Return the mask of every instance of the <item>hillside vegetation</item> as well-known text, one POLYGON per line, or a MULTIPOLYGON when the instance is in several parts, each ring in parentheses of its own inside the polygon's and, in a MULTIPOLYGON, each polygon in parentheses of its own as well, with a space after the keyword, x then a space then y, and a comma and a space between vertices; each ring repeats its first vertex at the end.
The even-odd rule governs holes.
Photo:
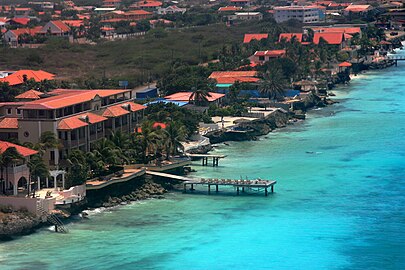
MULTIPOLYGON (((276 32, 276 26, 271 20, 246 24, 241 24, 235 27, 228 27, 223 24, 218 24, 198 27, 168 30, 156 29, 149 32, 145 37, 136 39, 100 43, 96 45, 73 45, 63 40, 58 39, 52 40, 45 46, 37 49, 10 49, 4 48, 0 49, 0 70, 15 70, 27 68, 34 69, 43 69, 57 74, 60 79, 78 81, 94 78, 99 79, 103 77, 116 80, 129 80, 133 86, 148 80, 156 80, 169 69, 173 61, 189 64, 196 64, 209 61, 216 58, 225 44, 242 43, 244 33, 267 32, 276 32)), ((273 33, 276 38, 279 34, 273 33)))

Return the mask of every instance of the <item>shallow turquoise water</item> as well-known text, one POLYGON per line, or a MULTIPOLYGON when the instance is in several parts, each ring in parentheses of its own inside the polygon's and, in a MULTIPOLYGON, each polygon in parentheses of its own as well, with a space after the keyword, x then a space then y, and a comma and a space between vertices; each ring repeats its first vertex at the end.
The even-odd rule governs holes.
POLYGON ((198 176, 226 178, 245 176, 277 179, 276 192, 266 198, 262 194, 236 197, 232 189, 221 191, 220 195, 206 196, 203 190, 198 194, 173 194, 164 200, 152 200, 98 213, 91 214, 90 219, 69 224, 70 233, 66 235, 52 233, 47 230, 9 242, 0 244, 0 269, 261 269, 403 269, 405 265, 405 148, 405 65, 378 73, 370 73, 360 80, 354 80, 350 86, 335 90, 342 103, 311 112, 307 121, 270 134, 255 142, 231 142, 229 146, 220 146, 215 152, 229 155, 221 161, 218 168, 195 166, 198 176))

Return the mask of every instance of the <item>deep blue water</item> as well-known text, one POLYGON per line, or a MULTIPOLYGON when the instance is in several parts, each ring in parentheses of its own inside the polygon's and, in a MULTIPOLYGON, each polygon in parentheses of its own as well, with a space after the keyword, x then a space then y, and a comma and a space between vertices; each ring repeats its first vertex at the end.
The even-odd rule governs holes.
POLYGON ((90 219, 71 223, 69 235, 57 234, 47 230, 9 242, 0 244, 0 269, 369 269, 405 269, 405 140, 405 64, 384 71, 370 73, 352 81, 351 85, 334 90, 341 103, 311 112, 305 122, 272 133, 254 142, 231 142, 229 146, 219 146, 215 152, 228 155, 217 168, 194 165, 198 176, 225 178, 245 176, 278 180, 274 193, 266 198, 263 194, 235 196, 233 189, 221 191, 219 195, 206 196, 203 190, 194 194, 171 193, 166 200, 153 200, 90 214, 90 219))

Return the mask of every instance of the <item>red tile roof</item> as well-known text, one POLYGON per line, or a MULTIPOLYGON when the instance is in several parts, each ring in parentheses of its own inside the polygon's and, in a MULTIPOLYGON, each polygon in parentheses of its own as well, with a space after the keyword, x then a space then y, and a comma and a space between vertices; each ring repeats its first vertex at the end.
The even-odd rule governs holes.
MULTIPOLYGON (((190 101, 190 97, 191 97, 193 93, 191 92, 179 92, 165 97, 165 99, 177 101, 186 101, 186 102, 190 101)), ((208 101, 211 102, 219 99, 226 95, 224 94, 217 93, 211 92, 209 92, 209 95, 211 96, 207 96, 208 101)))
POLYGON ((81 25, 85 25, 84 24, 83 20, 63 20, 62 22, 68 26, 73 27, 80 27, 81 25))
POLYGON ((221 7, 217 10, 221 12, 234 11, 238 11, 242 10, 242 7, 232 6, 224 6, 226 7, 221 7))
POLYGON ((253 77, 257 75, 257 71, 215 71, 217 72, 212 72, 210 76, 208 77, 214 79, 222 77, 253 77))
POLYGON ((319 44, 321 38, 325 40, 328 44, 333 45, 339 45, 344 41, 344 37, 343 33, 339 33, 327 32, 325 33, 316 33, 314 34, 313 43, 315 44, 319 44))
POLYGON ((30 28, 20 28, 12 30, 10 30, 15 36, 19 37, 20 35, 27 34, 33 36, 39 33, 42 28, 41 26, 36 26, 38 27, 30 28))
POLYGON ((301 33, 281 33, 279 36, 279 42, 282 42, 280 41, 284 39, 288 42, 291 41, 292 38, 295 37, 296 41, 301 42, 302 42, 303 34, 301 33))
POLYGON ((56 95, 50 97, 25 103, 21 108, 24 109, 55 109, 62 108, 89 101, 93 100, 97 96, 102 98, 124 93, 131 91, 129 90, 82 90, 60 89, 56 89, 51 92, 51 94, 56 95))
POLYGON ((143 10, 132 10, 124 13, 126 14, 124 15, 149 15, 153 14, 153 13, 143 10))
POLYGON ((105 117, 111 117, 109 118, 117 117, 131 113, 129 111, 125 109, 120 105, 116 106, 113 106, 109 107, 104 111, 102 115, 105 117))
POLYGON ((39 152, 19 145, 17 145, 9 142, 1 141, 0 142, 0 152, 1 154, 5 152, 7 149, 12 147, 16 148, 17 152, 21 155, 25 157, 26 157, 37 154, 39 152))
POLYGON ((143 8, 154 7, 158 7, 162 6, 162 2, 156 1, 152 1, 148 2, 139 4, 139 7, 145 7, 143 8))
POLYGON ((40 99, 40 96, 45 94, 39 91, 33 90, 29 90, 25 92, 16 96, 15 98, 18 99, 40 99))
POLYGON ((51 21, 55 26, 59 28, 61 32, 69 32, 71 30, 70 27, 63 22, 59 20, 55 21, 51 21))
POLYGON ((352 34, 361 33, 361 28, 359 27, 313 27, 312 29, 316 32, 333 32, 337 33, 340 32, 348 34, 352 34))
POLYGON ((16 118, 9 118, 5 117, 7 118, 0 119, 0 129, 18 129, 18 119, 16 118))
POLYGON ((164 129, 168 126, 164 123, 159 122, 155 122, 152 127, 154 128, 158 128, 159 127, 163 129, 164 129))
POLYGON ((105 121, 107 118, 98 115, 93 113, 86 113, 82 114, 67 118, 60 121, 58 125, 58 130, 71 130, 86 126, 89 124, 93 124, 105 121))
POLYGON ((17 23, 17 24, 26 25, 30 22, 30 18, 12 18, 14 19, 10 19, 9 22, 12 22, 10 21, 17 23))
POLYGON ((259 81, 259 78, 251 77, 221 77, 215 79, 218 84, 232 84, 236 82, 245 83, 255 83, 259 81))
POLYGON ((339 64, 339 67, 348 67, 352 66, 352 64, 348 62, 343 62, 339 64))
POLYGON ((267 56, 271 58, 281 57, 281 56, 285 55, 286 51, 287 50, 267 50, 265 51, 256 51, 254 55, 257 56, 267 56))
POLYGON ((32 79, 38 82, 45 80, 53 80, 55 75, 41 70, 36 71, 34 70, 20 70, 4 78, 0 79, 0 82, 8 82, 10 86, 18 85, 24 83, 24 75, 26 75, 28 79, 32 79))
POLYGON ((371 6, 369 5, 354 5, 352 4, 348 6, 345 9, 345 11, 350 12, 356 12, 354 13, 360 12, 364 12, 371 8, 371 6))
POLYGON ((253 40, 257 40, 266 39, 268 38, 268 34, 245 34, 244 37, 244 39, 243 43, 249 43, 253 40))

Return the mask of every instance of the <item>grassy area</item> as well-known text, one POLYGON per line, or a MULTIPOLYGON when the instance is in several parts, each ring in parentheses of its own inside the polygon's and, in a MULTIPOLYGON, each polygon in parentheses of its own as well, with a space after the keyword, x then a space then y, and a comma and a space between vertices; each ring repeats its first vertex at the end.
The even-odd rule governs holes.
POLYGON ((43 69, 57 74, 59 78, 70 80, 82 80, 93 77, 100 78, 104 75, 108 78, 128 80, 134 84, 149 77, 156 79, 170 68, 172 61, 177 59, 185 63, 196 64, 214 59, 225 43, 242 42, 244 33, 260 32, 269 26, 267 22, 243 24, 234 27, 227 27, 223 24, 181 29, 161 31, 151 31, 144 38, 121 41, 107 42, 95 45, 70 45, 65 42, 55 41, 44 47, 37 49, 0 49, 0 69, 4 70, 29 68, 34 69, 43 69))

